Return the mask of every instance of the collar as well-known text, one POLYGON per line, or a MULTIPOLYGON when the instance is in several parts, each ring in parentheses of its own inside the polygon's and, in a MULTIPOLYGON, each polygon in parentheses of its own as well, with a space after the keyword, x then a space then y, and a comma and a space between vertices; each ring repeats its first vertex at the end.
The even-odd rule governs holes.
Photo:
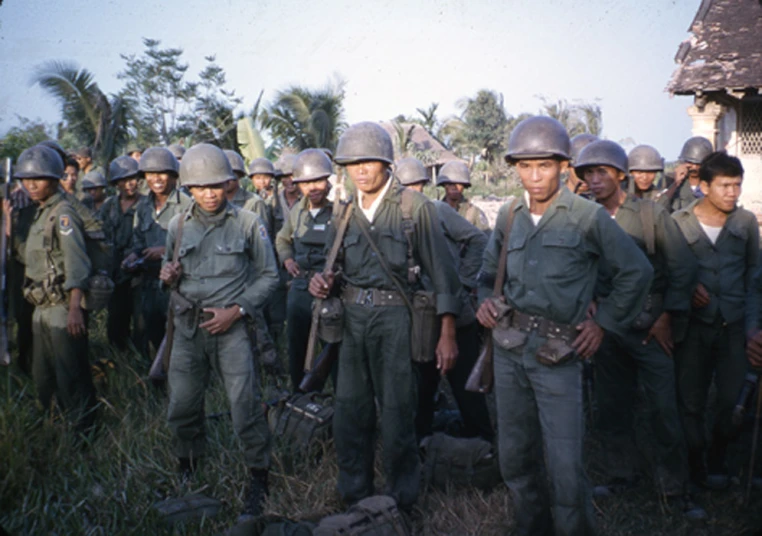
POLYGON ((383 200, 388 197, 393 181, 390 174, 389 178, 376 199, 372 202, 371 206, 367 209, 362 208, 362 200, 364 196, 363 192, 357 190, 356 202, 358 207, 363 213, 365 215, 369 222, 372 222, 375 215, 383 200))
POLYGON ((45 209, 53 206, 63 199, 63 194, 59 191, 50 196, 45 202, 39 204, 39 208, 40 212, 45 209))

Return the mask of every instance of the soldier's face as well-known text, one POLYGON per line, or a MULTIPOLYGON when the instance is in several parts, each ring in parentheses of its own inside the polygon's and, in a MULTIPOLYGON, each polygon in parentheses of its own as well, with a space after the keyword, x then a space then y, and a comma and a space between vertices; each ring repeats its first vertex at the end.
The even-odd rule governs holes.
POLYGON ((569 167, 568 172, 568 187, 573 193, 580 194, 584 193, 588 191, 588 186, 576 173, 572 167, 569 167))
POLYGON ((423 182, 419 182, 417 183, 411 184, 407 186, 409 188, 418 192, 423 193, 423 191, 425 183, 423 182))
POLYGON ((691 178, 695 179, 699 177, 699 174, 700 164, 698 164, 686 162, 685 164, 687 171, 688 177, 691 178))
POLYGON ((518 160, 515 165, 518 174, 524 188, 527 192, 531 200, 542 203, 551 199, 556 193, 560 186, 560 177, 562 172, 566 171, 569 162, 552 159, 528 159, 526 160, 518 160))
POLYGON ((257 191, 268 190, 270 189, 272 180, 272 176, 265 174, 252 174, 251 179, 252 183, 257 191))
POLYGON ((348 164, 345 166, 347 173, 357 189, 367 195, 372 195, 381 191, 390 177, 388 164, 380 161, 365 161, 356 163, 348 164))
POLYGON ((589 166, 584 169, 584 179, 597 201, 602 202, 619 193, 621 180, 624 176, 624 173, 610 166, 589 166))
POLYGON ((168 195, 174 188, 176 180, 175 177, 167 173, 160 173, 148 172, 144 174, 146 182, 150 190, 157 195, 168 195))
POLYGON ((92 198, 94 202, 99 203, 105 199, 105 188, 101 187, 97 187, 95 188, 88 188, 86 191, 92 198))
POLYGON ((464 185, 462 184, 449 183, 444 185, 445 195, 446 199, 452 201, 460 201, 464 190, 464 185))
POLYGON ((80 169, 85 169, 90 165, 92 161, 92 157, 80 156, 74 156, 75 160, 76 160, 80 167, 80 169))
POLYGON ((705 199, 719 210, 726 213, 731 212, 735 207, 740 196, 743 177, 728 177, 719 175, 715 177, 710 184, 701 180, 700 186, 702 193, 705 195, 705 199))
POLYGON ((293 193, 297 190, 296 185, 293 184, 293 179, 292 175, 284 175, 281 177, 281 181, 284 191, 289 193, 293 193))
POLYGON ((120 180, 116 182, 116 187, 119 192, 120 196, 128 199, 132 199, 137 194, 138 188, 138 181, 137 177, 133 177, 120 180))
POLYGON ((630 174, 634 181, 637 190, 642 191, 646 191, 653 185, 656 175, 656 171, 644 171, 632 170, 630 174))
POLYGON ((127 156, 129 156, 138 162, 140 162, 141 156, 141 152, 137 151, 133 151, 127 156))
POLYGON ((73 166, 66 166, 63 177, 60 182, 61 187, 68 193, 74 193, 76 184, 78 177, 78 173, 77 169, 73 166))
POLYGON ((54 179, 39 178, 41 179, 23 179, 22 182, 30 197, 35 202, 44 202, 58 191, 59 185, 59 180, 54 179))
POLYGON ((327 199, 329 188, 329 184, 327 179, 314 180, 316 181, 301 182, 297 183, 299 189, 304 197, 307 197, 311 206, 316 208, 324 205, 327 199))
POLYGON ((238 190, 240 186, 237 178, 234 180, 230 180, 225 183, 225 188, 226 194, 230 195, 234 195, 238 190))
POLYGON ((224 182, 219 184, 204 186, 193 186, 189 188, 192 195, 197 205, 207 212, 216 212, 222 205, 225 201, 225 186, 224 182))

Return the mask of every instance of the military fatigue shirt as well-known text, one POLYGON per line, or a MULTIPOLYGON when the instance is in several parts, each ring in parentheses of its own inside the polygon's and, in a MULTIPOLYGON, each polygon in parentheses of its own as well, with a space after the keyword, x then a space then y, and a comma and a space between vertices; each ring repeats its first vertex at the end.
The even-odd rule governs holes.
MULTIPOLYGON (((560 188, 557 196, 536 226, 532 220, 527 203, 522 198, 516 203, 515 215, 508 243, 507 273, 503 293, 508 303, 518 310, 527 314, 540 316, 558 323, 575 325, 585 318, 587 309, 593 298, 599 271, 599 261, 604 258, 611 271, 611 292, 606 298, 599 300, 595 320, 604 329, 620 333, 626 331, 642 308, 654 272, 647 258, 601 206, 573 194, 566 188, 560 188)), ((497 269, 510 203, 505 203, 499 212, 495 228, 485 250, 480 277, 480 300, 491 295, 497 269)))
POLYGON ((87 206, 74 195, 69 194, 62 190, 60 190, 64 199, 70 204, 80 217, 83 223, 85 233, 92 236, 100 236, 103 232, 103 227, 102 223, 93 210, 87 206))
MULTIPOLYGON (((378 288, 397 291, 397 288, 382 267, 360 229, 360 225, 366 228, 386 260, 398 282, 405 288, 408 280, 408 242, 403 230, 403 217, 400 204, 404 187, 394 183, 383 196, 372 223, 368 221, 359 206, 356 198, 352 201, 354 208, 343 242, 343 277, 349 284, 362 288, 378 288)), ((460 306, 457 296, 459 283, 457 274, 453 265, 441 262, 449 256, 433 203, 420 193, 409 190, 414 199, 412 212, 413 234, 413 262, 422 269, 423 274, 431 278, 436 297, 438 314, 458 314, 460 306)), ((327 247, 332 243, 332 236, 328 236, 327 247)))
POLYGON ((258 215, 270 232, 268 223, 269 219, 268 211, 264 201, 257 194, 248 191, 240 187, 232 199, 228 201, 235 206, 252 212, 258 215))
POLYGON ((457 210, 458 214, 465 218, 467 222, 475 226, 480 230, 488 233, 490 231, 489 222, 484 212, 479 208, 464 198, 459 205, 457 210))
POLYGON ((332 205, 328 204, 320 209, 316 216, 311 215, 308 198, 302 198, 296 207, 291 210, 289 218, 278 233, 276 237, 276 249, 278 258, 282 264, 286 259, 293 259, 298 265, 305 277, 294 278, 291 285, 303 290, 308 288, 310 273, 324 271, 326 256, 326 250, 332 244, 327 244, 327 239, 332 223, 332 205))
POLYGON ((26 278, 38 283, 45 281, 50 273, 48 258, 48 248, 46 247, 45 228, 52 224, 54 229, 50 254, 56 274, 64 276, 63 288, 66 292, 76 287, 85 291, 88 287, 87 282, 91 272, 91 263, 86 251, 84 225, 77 211, 68 203, 60 191, 38 206, 28 236, 25 250, 26 278))
POLYGON ((690 205, 697 199, 704 197, 703 193, 701 191, 698 187, 694 193, 687 176, 670 199, 671 205, 671 211, 674 212, 686 208, 690 205))
POLYGON ((747 305, 746 296, 750 289, 759 253, 759 228, 755 215, 739 206, 729 214, 715 244, 707 237, 694 213, 695 208, 699 201, 697 199, 685 209, 675 213, 673 217, 677 223, 698 263, 698 271, 697 282, 703 285, 710 296, 710 302, 706 307, 692 309, 692 316, 707 323, 713 323, 719 314, 729 324, 744 319, 745 309, 747 305))
POLYGON ((655 183, 647 190, 639 193, 631 192, 637 197, 654 202, 669 213, 671 212, 671 200, 665 195, 660 195, 664 190, 656 187, 655 183))
POLYGON ((107 240, 112 244, 115 270, 114 279, 115 283, 120 283, 132 278, 129 274, 122 271, 120 267, 122 261, 129 253, 132 240, 134 220, 137 206, 144 197, 137 193, 138 199, 130 208, 123 212, 121 208, 120 197, 117 195, 111 196, 105 200, 100 210, 100 217, 107 240))
MULTIPOLYGON (((616 213, 615 220, 637 245, 643 253, 647 255, 647 249, 644 233, 644 222, 642 218, 643 205, 650 202, 653 206, 653 217, 650 224, 654 226, 654 255, 648 257, 655 274, 648 294, 661 294, 663 298, 663 309, 667 311, 690 311, 691 298, 696 281, 698 265, 677 225, 664 208, 650 201, 641 199, 629 194, 616 213)), ((599 288, 600 294, 606 296, 610 294, 609 282, 603 280, 599 288)), ((604 273, 608 271, 604 266, 604 273)))
POLYGON ((433 201, 434 205, 454 261, 455 260, 460 281, 466 286, 473 289, 477 287, 477 278, 482 260, 482 256, 487 243, 487 238, 484 233, 461 216, 444 201, 433 201))
MULTIPOLYGON (((155 195, 151 191, 136 205, 133 232, 133 238, 130 251, 142 257, 142 251, 148 247, 165 246, 167 237, 167 229, 172 218, 190 206, 192 202, 190 197, 176 189, 170 193, 164 206, 157 212, 155 208, 155 195)), ((161 263, 152 262, 145 265, 146 272, 157 274, 161 263)))
MULTIPOLYGON (((227 203, 220 221, 206 226, 198 217, 196 206, 186 215, 178 255, 183 270, 178 289, 181 294, 201 307, 229 307, 236 304, 243 308, 250 315, 262 306, 278 283, 277 269, 270 241, 263 223, 255 214, 235 207, 227 203)), ((163 263, 171 261, 176 245, 177 226, 181 215, 175 215, 169 224, 163 263)))

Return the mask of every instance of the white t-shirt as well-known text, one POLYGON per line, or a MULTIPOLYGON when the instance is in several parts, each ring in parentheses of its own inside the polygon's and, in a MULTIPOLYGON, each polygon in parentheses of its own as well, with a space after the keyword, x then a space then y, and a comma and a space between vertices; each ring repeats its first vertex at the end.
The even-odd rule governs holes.
POLYGON ((368 221, 372 223, 376 212, 381 203, 382 200, 393 182, 390 176, 384 187, 368 209, 364 209, 362 204, 364 195, 361 191, 357 190, 358 202, 358 206, 366 217, 368 221))
POLYGON ((710 226, 704 224, 699 221, 700 226, 713 245, 715 244, 722 229, 722 227, 718 227, 710 226))

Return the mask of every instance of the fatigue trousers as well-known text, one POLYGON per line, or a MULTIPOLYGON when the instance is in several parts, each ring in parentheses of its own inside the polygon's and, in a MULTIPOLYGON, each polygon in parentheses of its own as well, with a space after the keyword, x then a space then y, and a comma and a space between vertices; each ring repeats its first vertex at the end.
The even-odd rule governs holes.
POLYGON ((33 348, 32 320, 35 306, 23 298, 23 290, 25 266, 14 258, 9 258, 9 268, 7 288, 9 316, 15 320, 17 328, 16 342, 18 350, 18 365, 20 370, 28 376, 32 376, 33 348))
POLYGON ((123 282, 116 284, 108 306, 107 333, 109 340, 120 349, 125 349, 131 334, 131 325, 133 314, 133 289, 131 279, 123 282))
POLYGON ((694 452, 703 452, 706 448, 706 429, 705 420, 706 406, 710 384, 714 377, 717 392, 716 411, 713 432, 713 442, 726 444, 736 438, 738 431, 732 426, 732 412, 743 385, 744 378, 748 365, 745 355, 745 337, 743 320, 729 324, 725 323, 719 316, 712 324, 691 318, 685 338, 677 350, 676 359, 678 402, 688 449, 694 452))
POLYGON ((306 289, 300 289, 293 286, 288 290, 287 307, 287 316, 286 329, 288 345, 289 365, 289 372, 294 390, 298 388, 304 376, 304 370, 305 358, 311 325, 313 298, 306 289))
POLYGON ((158 278, 152 278, 145 276, 138 288, 134 289, 135 319, 135 338, 138 349, 146 359, 150 359, 149 344, 153 344, 155 350, 158 350, 166 330, 167 314, 169 299, 169 292, 163 289, 158 278))
POLYGON ((44 408, 48 409, 54 396, 61 411, 83 432, 94 423, 95 392, 88 357, 88 335, 77 338, 71 336, 67 330, 68 304, 62 303, 53 306, 39 306, 35 308, 32 321, 32 330, 34 338, 32 372, 40 401, 44 408))
POLYGON ((381 433, 383 448, 383 467, 386 484, 384 494, 390 495, 403 507, 410 507, 417 499, 420 481, 420 464, 415 435, 414 418, 416 402, 414 378, 410 355, 410 315, 405 306, 370 307, 354 304, 345 304, 344 334, 339 356, 339 381, 335 400, 334 431, 339 471, 338 490, 345 502, 352 503, 374 494, 373 482, 376 427, 376 399, 381 409, 381 433))
MULTIPOLYGON (((478 359, 480 342, 478 326, 475 322, 457 329, 456 336, 458 355, 455 365, 446 375, 460 412, 464 427, 463 437, 480 437, 491 443, 495 437, 484 394, 469 392, 464 388, 472 369, 478 359)), ((415 363, 418 391, 418 410, 416 416, 416 426, 417 440, 432 434, 432 427, 436 394, 441 376, 435 361, 415 363)))
POLYGON ((257 469, 267 469, 270 464, 270 433, 265 419, 255 371, 250 340, 244 322, 239 320, 224 334, 212 335, 206 329, 197 328, 191 337, 178 325, 186 320, 185 315, 175 319, 175 332, 168 374, 169 394, 168 423, 174 439, 173 444, 176 457, 196 459, 204 455, 206 448, 204 396, 213 369, 222 379, 230 404, 233 427, 244 446, 244 456, 247 467, 257 469))
POLYGON ((277 348, 280 342, 280 337, 287 314, 287 297, 288 289, 286 285, 288 274, 282 267, 279 271, 279 283, 268 299, 263 310, 265 318, 268 324, 271 338, 277 348))
POLYGON ((576 360, 554 367, 548 367, 536 361, 535 352, 547 340, 532 332, 524 346, 509 351, 495 345, 494 364, 495 389, 498 423, 498 443, 501 474, 512 496, 516 521, 515 534, 523 536, 579 536, 595 534, 595 522, 592 509, 591 492, 583 464, 584 419, 581 378, 582 364, 576 360))
POLYGON ((674 361, 668 356, 654 339, 643 345, 648 330, 630 330, 622 336, 606 331, 603 341, 595 357, 598 417, 597 424, 603 441, 606 470, 609 476, 630 479, 635 477, 638 456, 634 434, 634 403, 639 381, 646 393, 655 450, 657 478, 662 491, 669 496, 682 493, 687 477, 687 468, 682 429, 677 407, 674 361))

